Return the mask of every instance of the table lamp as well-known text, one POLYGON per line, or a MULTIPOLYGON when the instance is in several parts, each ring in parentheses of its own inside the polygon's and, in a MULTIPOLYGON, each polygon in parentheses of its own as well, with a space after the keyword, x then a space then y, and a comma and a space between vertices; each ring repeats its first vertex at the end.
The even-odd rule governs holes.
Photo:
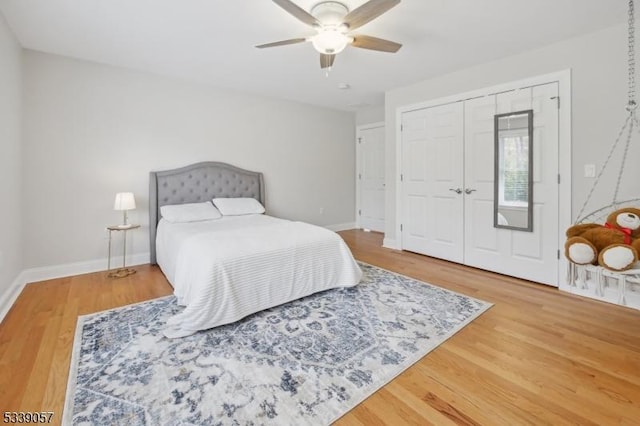
POLYGON ((132 210, 136 208, 134 194, 130 192, 123 192, 121 193, 117 193, 115 197, 114 210, 123 211, 123 223, 120 227, 128 227, 127 214, 128 210, 132 210))

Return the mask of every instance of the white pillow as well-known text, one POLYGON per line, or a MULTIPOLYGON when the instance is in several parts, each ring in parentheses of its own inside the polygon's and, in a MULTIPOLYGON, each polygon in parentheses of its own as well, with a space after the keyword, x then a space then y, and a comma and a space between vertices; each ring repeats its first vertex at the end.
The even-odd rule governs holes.
POLYGON ((261 214, 265 212, 265 209, 260 202, 253 198, 213 198, 213 203, 224 216, 256 214, 261 214))
POLYGON ((173 223, 192 222, 218 219, 222 217, 221 213, 215 208, 211 202, 204 202, 200 203, 191 203, 176 205, 166 205, 160 207, 161 215, 166 221, 173 223))

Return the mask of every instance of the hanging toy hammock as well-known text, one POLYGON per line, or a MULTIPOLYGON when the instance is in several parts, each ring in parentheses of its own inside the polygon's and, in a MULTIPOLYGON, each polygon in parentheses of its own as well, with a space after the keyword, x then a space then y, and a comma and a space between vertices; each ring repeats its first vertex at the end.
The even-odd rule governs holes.
MULTIPOLYGON (((590 223, 605 223, 610 213, 621 208, 640 206, 640 198, 619 199, 619 193, 634 129, 640 133, 640 124, 636 114, 637 104, 635 98, 635 33, 634 0, 629 0, 628 5, 628 102, 626 108, 628 115, 613 144, 604 163, 593 184, 588 195, 577 216, 575 224, 590 223), (601 179, 620 143, 624 139, 625 141, 621 161, 611 204, 586 214, 585 211, 601 179)), ((636 264, 632 269, 619 272, 614 272, 595 265, 580 265, 569 263, 568 277, 569 291, 589 297, 640 309, 640 265, 636 264)))

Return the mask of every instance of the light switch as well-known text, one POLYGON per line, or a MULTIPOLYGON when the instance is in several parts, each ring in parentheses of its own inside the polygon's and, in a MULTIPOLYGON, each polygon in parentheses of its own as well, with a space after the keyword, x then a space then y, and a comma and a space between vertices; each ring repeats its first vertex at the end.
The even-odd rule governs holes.
POLYGON ((594 178, 596 175, 596 168, 595 164, 585 164, 584 167, 584 177, 589 178, 594 178))

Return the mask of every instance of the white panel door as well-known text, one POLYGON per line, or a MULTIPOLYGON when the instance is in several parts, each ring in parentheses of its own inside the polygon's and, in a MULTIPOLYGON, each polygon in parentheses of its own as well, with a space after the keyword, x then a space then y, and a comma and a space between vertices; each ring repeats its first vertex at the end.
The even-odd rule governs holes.
POLYGON ((384 232, 385 224, 384 214, 385 208, 385 148, 384 137, 385 129, 383 125, 360 130, 358 142, 359 156, 359 166, 358 177, 360 185, 359 219, 359 223, 362 228, 384 232))
POLYGON ((403 160, 402 191, 403 208, 402 229, 402 249, 412 251, 457 262, 463 262, 463 197, 462 193, 463 171, 463 104, 459 102, 405 113, 402 116, 402 156, 403 160))
POLYGON ((538 282, 558 286, 558 236, 559 228, 558 205, 558 111, 556 98, 558 94, 557 82, 500 94, 493 97, 466 101, 465 138, 465 188, 477 190, 465 195, 465 264, 538 282), (493 228, 493 114, 519 111, 533 109, 534 130, 533 145, 533 232, 493 228), (490 130, 491 138, 487 136, 490 130))
POLYGON ((465 101, 465 221, 465 263, 471 266, 487 269, 492 269, 496 263, 500 263, 501 255, 497 229, 493 227, 494 201, 494 116, 496 112, 496 95, 492 95, 484 97, 465 101))

